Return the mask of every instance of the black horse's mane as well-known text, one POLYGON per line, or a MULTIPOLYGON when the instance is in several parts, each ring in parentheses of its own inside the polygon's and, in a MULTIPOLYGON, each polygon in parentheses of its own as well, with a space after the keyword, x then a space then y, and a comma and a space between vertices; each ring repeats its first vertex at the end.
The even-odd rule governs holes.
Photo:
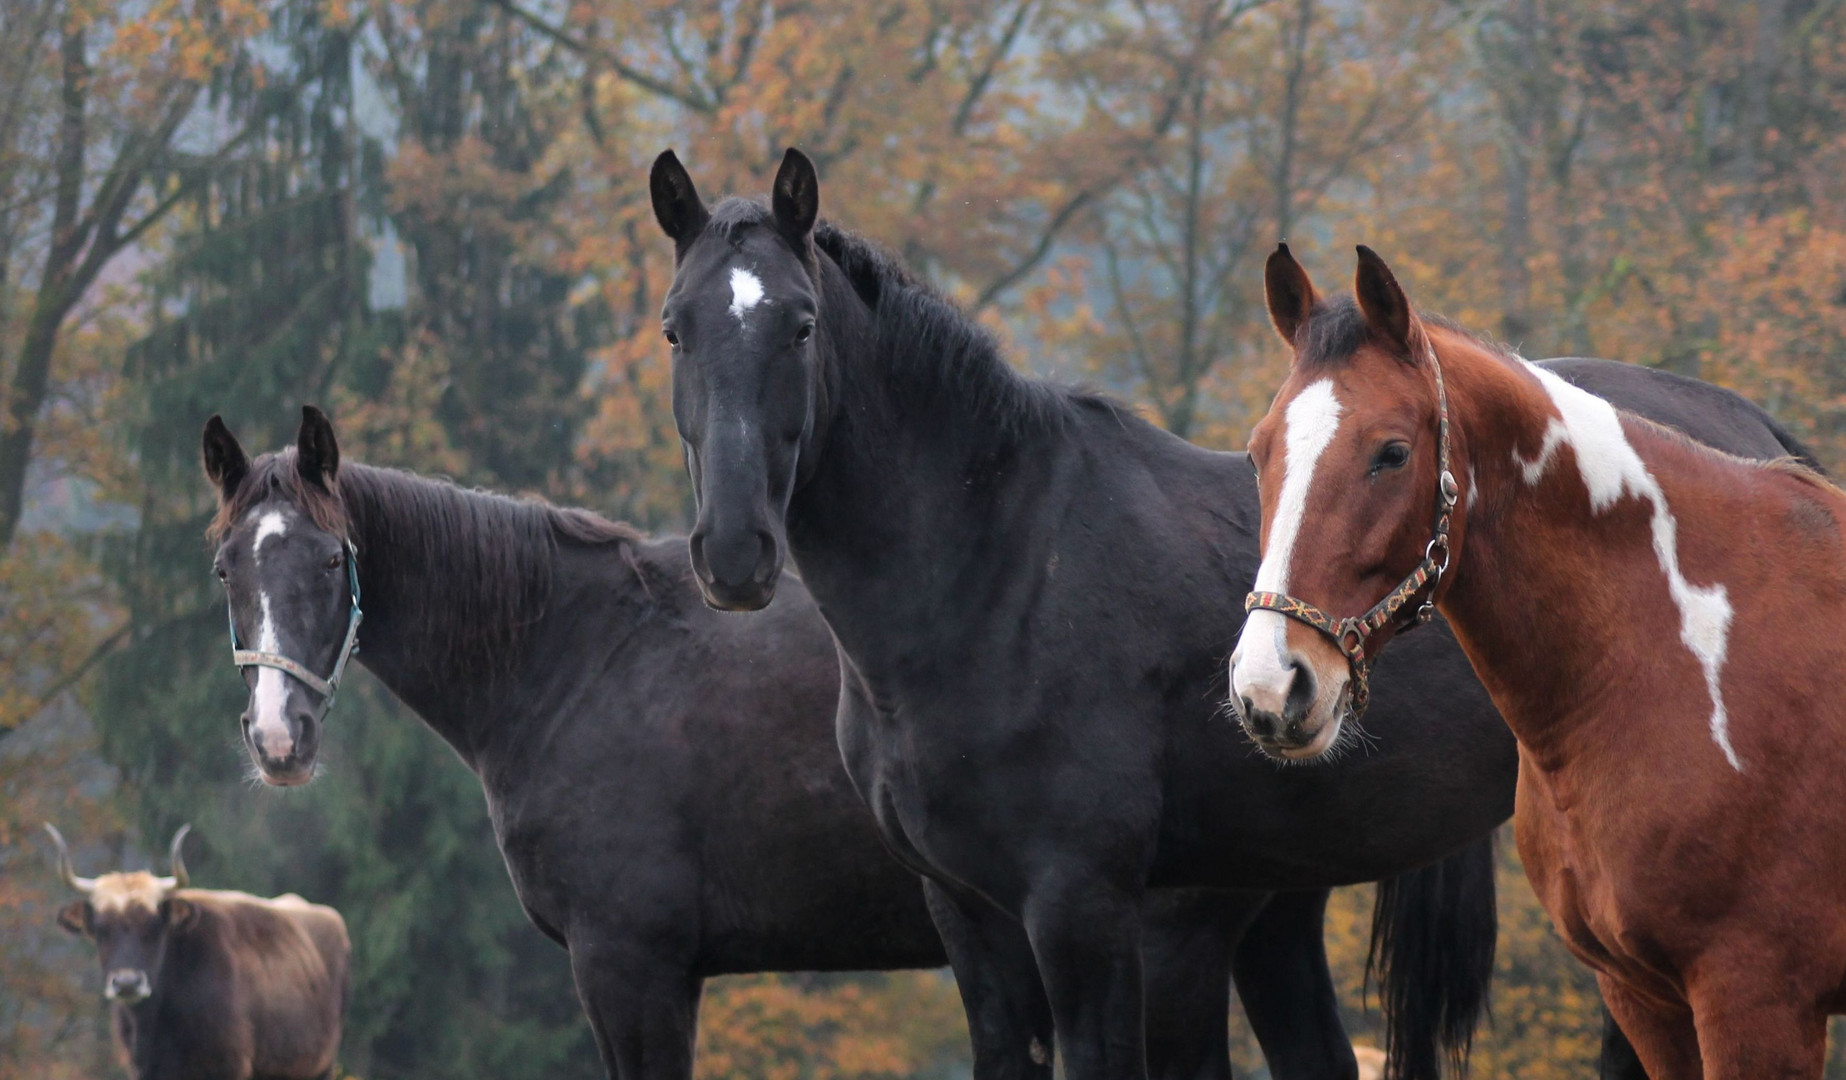
MULTIPOLYGON (((1005 436, 1062 425, 1075 405, 1100 405, 1114 410, 1120 404, 1105 395, 1027 377, 1006 362, 1001 347, 990 332, 903 264, 899 257, 871 240, 823 219, 812 236, 817 253, 832 262, 873 313, 874 344, 895 391, 913 400, 944 396, 969 405, 993 433, 1005 436)), ((752 199, 729 196, 712 208, 706 231, 737 244, 741 233, 752 226, 775 227, 770 208, 752 199)))
POLYGON ((341 464, 331 493, 305 480, 295 466, 296 450, 291 448, 257 457, 235 495, 222 503, 207 535, 216 543, 254 508, 275 497, 293 504, 322 530, 354 541, 366 579, 376 582, 419 581, 433 576, 468 584, 466 588, 394 590, 392 619, 431 636, 438 652, 495 668, 510 663, 523 630, 543 615, 550 591, 553 556, 559 544, 624 545, 623 557, 638 574, 633 545, 646 539, 638 530, 582 509, 557 507, 536 498, 514 498, 400 470, 353 463, 341 464))

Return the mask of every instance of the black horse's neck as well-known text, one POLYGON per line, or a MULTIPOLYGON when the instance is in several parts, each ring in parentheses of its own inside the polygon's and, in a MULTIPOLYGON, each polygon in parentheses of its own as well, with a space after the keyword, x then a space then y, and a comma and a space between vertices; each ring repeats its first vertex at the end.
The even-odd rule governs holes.
MULTIPOLYGON (((611 545, 639 540, 637 533, 589 514, 462 488, 399 471, 349 464, 342 468, 340 487, 358 550, 364 619, 357 659, 440 734, 478 773, 484 766, 482 754, 531 703, 521 680, 528 657, 541 649, 549 655, 570 644, 544 641, 561 544, 611 545)), ((612 557, 611 569, 640 598, 647 593, 631 567, 612 557)))
POLYGON ((849 609, 898 619, 940 604, 947 590, 976 596, 1001 587, 1022 547, 1032 548, 1034 538, 996 528, 1045 496, 1052 476, 1066 464, 1067 431, 1084 398, 1022 376, 1007 366, 987 332, 859 239, 824 228, 816 237, 822 281, 823 412, 814 465, 791 500, 787 520, 790 549, 806 581, 838 629, 854 635, 849 609))

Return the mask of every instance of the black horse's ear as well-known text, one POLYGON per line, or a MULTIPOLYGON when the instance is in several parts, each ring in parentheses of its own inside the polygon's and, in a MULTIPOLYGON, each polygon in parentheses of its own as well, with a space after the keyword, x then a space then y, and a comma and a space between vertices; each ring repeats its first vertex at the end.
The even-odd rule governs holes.
POLYGON ((789 146, 776 176, 772 190, 772 210, 778 229, 801 250, 805 250, 808 239, 818 219, 819 205, 818 177, 812 161, 797 149, 789 146))
POLYGON ((1369 247, 1360 244, 1357 248, 1358 262, 1354 291, 1368 327, 1375 339, 1390 348, 1400 357, 1415 363, 1419 357, 1419 352, 1411 347, 1416 331, 1415 320, 1407 297, 1386 263, 1369 247))
POLYGON ((670 148, 658 156, 651 170, 649 183, 653 209, 657 220, 666 235, 682 248, 701 233, 709 220, 709 215, 688 173, 670 148))
POLYGON ((339 463, 339 451, 332 425, 323 412, 313 405, 304 405, 302 422, 298 434, 296 468, 304 480, 331 494, 337 478, 339 463))
POLYGON ((1284 341, 1293 348, 1297 331, 1306 323, 1318 298, 1307 272, 1293 256, 1286 243, 1279 243, 1276 250, 1268 257, 1265 267, 1265 297, 1272 324, 1284 341))
POLYGON ((232 499, 248 473, 249 466, 248 459, 237 440, 218 414, 213 414, 205 424, 202 441, 202 453, 204 469, 209 480, 217 487, 220 500, 225 501, 232 499))

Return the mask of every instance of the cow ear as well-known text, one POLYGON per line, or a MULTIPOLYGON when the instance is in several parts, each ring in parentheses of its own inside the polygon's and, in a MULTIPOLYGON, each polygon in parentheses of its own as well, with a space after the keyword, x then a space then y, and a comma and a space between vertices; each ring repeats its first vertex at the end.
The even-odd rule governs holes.
POLYGON ((248 460, 240 444, 219 415, 214 414, 207 422, 203 431, 202 444, 203 465, 207 476, 217 488, 221 503, 231 500, 247 475, 249 467, 248 460))
POLYGON ((161 912, 169 932, 181 932, 193 925, 198 919, 198 906, 192 902, 179 897, 169 897, 161 903, 161 912))
POLYGON ((57 924, 66 931, 74 935, 87 936, 91 933, 91 908, 87 900, 79 900, 68 904, 59 910, 56 916, 57 924))
POLYGON ((800 251, 806 251, 809 237, 818 219, 819 197, 817 172, 811 160, 797 148, 788 147, 772 188, 772 211, 778 230, 800 251))
POLYGON ((298 434, 296 467, 302 479, 330 494, 334 491, 339 464, 339 450, 331 423, 322 411, 311 405, 304 405, 302 422, 298 434))
POLYGON ((670 148, 658 156, 651 170, 649 182, 652 205, 656 219, 665 234, 676 243, 676 252, 683 253, 685 247, 700 235, 709 221, 709 215, 689 174, 670 148))
POLYGON ((1265 268, 1265 297, 1273 327, 1292 349, 1298 329, 1306 323, 1318 298, 1308 274, 1291 253, 1286 243, 1279 243, 1276 250, 1268 257, 1265 268))

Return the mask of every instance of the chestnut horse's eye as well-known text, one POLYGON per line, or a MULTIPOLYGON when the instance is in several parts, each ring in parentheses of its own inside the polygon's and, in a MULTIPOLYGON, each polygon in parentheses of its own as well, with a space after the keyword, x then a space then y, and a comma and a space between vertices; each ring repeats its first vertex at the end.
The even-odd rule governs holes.
POLYGON ((665 329, 664 334, 665 338, 671 347, 678 348, 680 343, 678 335, 672 329, 665 329))
POLYGON ((1380 448, 1376 455, 1370 471, 1374 474, 1383 471, 1401 468, 1409 461, 1410 451, 1408 444, 1402 441, 1393 441, 1380 448))

